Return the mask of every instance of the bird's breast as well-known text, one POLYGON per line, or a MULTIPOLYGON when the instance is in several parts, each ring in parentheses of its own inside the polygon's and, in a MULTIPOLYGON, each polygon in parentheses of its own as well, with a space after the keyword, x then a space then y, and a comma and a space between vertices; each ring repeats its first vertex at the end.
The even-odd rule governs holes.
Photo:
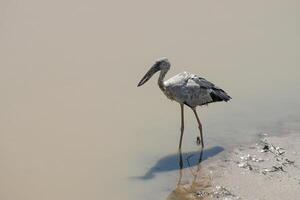
POLYGON ((171 85, 173 86, 166 86, 164 91, 163 89, 163 92, 168 99, 177 101, 179 103, 183 103, 186 95, 185 96, 184 88, 180 87, 178 87, 171 85))

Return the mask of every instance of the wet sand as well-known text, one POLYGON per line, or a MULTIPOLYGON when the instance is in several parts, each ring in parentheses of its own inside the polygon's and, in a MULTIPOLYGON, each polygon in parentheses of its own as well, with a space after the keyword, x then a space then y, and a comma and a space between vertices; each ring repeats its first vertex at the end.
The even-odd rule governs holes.
POLYGON ((288 135, 268 137, 261 139, 257 144, 248 146, 243 146, 233 151, 228 159, 223 161, 224 168, 220 170, 220 175, 214 179, 215 184, 221 185, 227 188, 242 199, 255 199, 278 200, 285 200, 298 199, 300 195, 300 133, 288 134, 288 135))
POLYGON ((189 183, 182 184, 174 190, 169 199, 224 199, 228 200, 241 199, 254 200, 252 199, 267 200, 285 200, 298 199, 300 195, 300 137, 299 132, 280 136, 269 136, 265 134, 254 144, 244 144, 216 158, 212 161, 202 167, 202 172, 198 174, 203 176, 197 182, 193 181, 189 183))

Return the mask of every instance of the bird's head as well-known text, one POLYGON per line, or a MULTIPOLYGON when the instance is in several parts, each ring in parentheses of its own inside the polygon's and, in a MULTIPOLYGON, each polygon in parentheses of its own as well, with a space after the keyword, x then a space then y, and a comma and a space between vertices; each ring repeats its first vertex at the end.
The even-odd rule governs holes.
POLYGON ((170 65, 171 65, 167 58, 163 57, 165 58, 161 58, 157 60, 144 76, 138 84, 138 87, 142 85, 148 81, 154 74, 160 70, 166 71, 170 69, 170 65))

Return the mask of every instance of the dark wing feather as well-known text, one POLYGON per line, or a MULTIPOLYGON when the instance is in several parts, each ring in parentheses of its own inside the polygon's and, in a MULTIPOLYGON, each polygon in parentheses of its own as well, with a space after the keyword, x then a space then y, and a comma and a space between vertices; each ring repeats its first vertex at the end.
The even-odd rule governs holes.
POLYGON ((192 79, 198 84, 199 84, 202 89, 204 89, 208 90, 211 97, 214 103, 215 102, 220 101, 224 101, 226 102, 230 100, 231 98, 224 90, 216 86, 212 83, 203 78, 200 77, 196 75, 192 75, 191 78, 192 79))

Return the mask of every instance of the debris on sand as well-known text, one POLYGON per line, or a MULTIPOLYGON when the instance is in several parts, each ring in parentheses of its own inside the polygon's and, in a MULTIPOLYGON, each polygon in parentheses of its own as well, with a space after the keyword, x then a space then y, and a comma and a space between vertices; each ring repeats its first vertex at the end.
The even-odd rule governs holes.
POLYGON ((286 158, 285 158, 283 162, 282 161, 282 165, 287 166, 287 165, 291 165, 295 166, 294 163, 295 165, 295 161, 292 161, 286 158))
POLYGON ((221 186, 216 186, 214 190, 213 191, 211 196, 214 198, 218 199, 231 200, 240 200, 241 198, 235 195, 227 189, 225 187, 221 186))
POLYGON ((258 199, 278 199, 282 200, 299 199, 300 192, 299 188, 300 182, 300 165, 298 161, 300 160, 300 137, 298 133, 293 133, 283 136, 261 137, 256 144, 244 145, 245 146, 240 145, 231 151, 220 164, 225 166, 219 171, 214 172, 212 180, 214 187, 211 189, 214 191, 214 195, 210 195, 211 199, 258 199), (223 185, 218 187, 215 189, 215 185, 223 185))
POLYGON ((231 192, 231 191, 223 186, 220 186, 218 185, 214 187, 213 186, 212 190, 208 191, 197 191, 196 194, 196 198, 199 199, 197 198, 201 199, 206 197, 214 199, 227 200, 238 200, 242 199, 231 192))
POLYGON ((255 155, 251 156, 250 154, 245 155, 247 156, 242 156, 240 157, 241 161, 249 161, 258 162, 262 162, 265 161, 261 158, 257 158, 257 156, 255 155))
POLYGON ((240 161, 237 162, 238 166, 238 167, 250 170, 251 171, 255 169, 255 167, 252 163, 254 162, 257 163, 265 161, 261 158, 257 158, 257 156, 255 155, 251 156, 250 154, 246 154, 248 155, 240 156, 240 161))
POLYGON ((274 145, 270 143, 265 139, 264 139, 262 140, 261 141, 262 145, 263 143, 263 147, 261 151, 262 152, 270 152, 274 154, 275 156, 279 156, 284 154, 285 152, 285 150, 283 148, 274 146, 274 145))
POLYGON ((277 172, 278 171, 287 172, 285 171, 284 170, 282 166, 272 166, 270 169, 266 168, 261 171, 261 173, 265 175, 270 172, 277 172))
POLYGON ((253 170, 253 167, 247 162, 242 162, 238 164, 238 167, 250 170, 253 170))
POLYGON ((196 196, 198 197, 202 197, 201 198, 211 195, 207 192, 203 191, 198 191, 197 193, 196 191, 196 196))
MULTIPOLYGON (((256 145, 259 145, 258 149, 260 149, 259 153, 272 153, 274 156, 270 158, 268 163, 264 164, 258 164, 266 161, 262 158, 254 154, 252 155, 248 153, 247 155, 241 155, 239 156, 240 160, 236 162, 238 167, 241 168, 248 169, 248 170, 266 175, 272 172, 285 172, 287 171, 283 168, 290 165, 296 166, 294 165, 295 161, 290 160, 284 156, 286 151, 282 148, 274 145, 269 142, 268 142, 266 138, 264 138, 256 145), (266 165, 270 164, 270 161, 272 165, 268 167, 266 165)), ((261 156, 264 156, 264 154, 261 154, 261 156)))

